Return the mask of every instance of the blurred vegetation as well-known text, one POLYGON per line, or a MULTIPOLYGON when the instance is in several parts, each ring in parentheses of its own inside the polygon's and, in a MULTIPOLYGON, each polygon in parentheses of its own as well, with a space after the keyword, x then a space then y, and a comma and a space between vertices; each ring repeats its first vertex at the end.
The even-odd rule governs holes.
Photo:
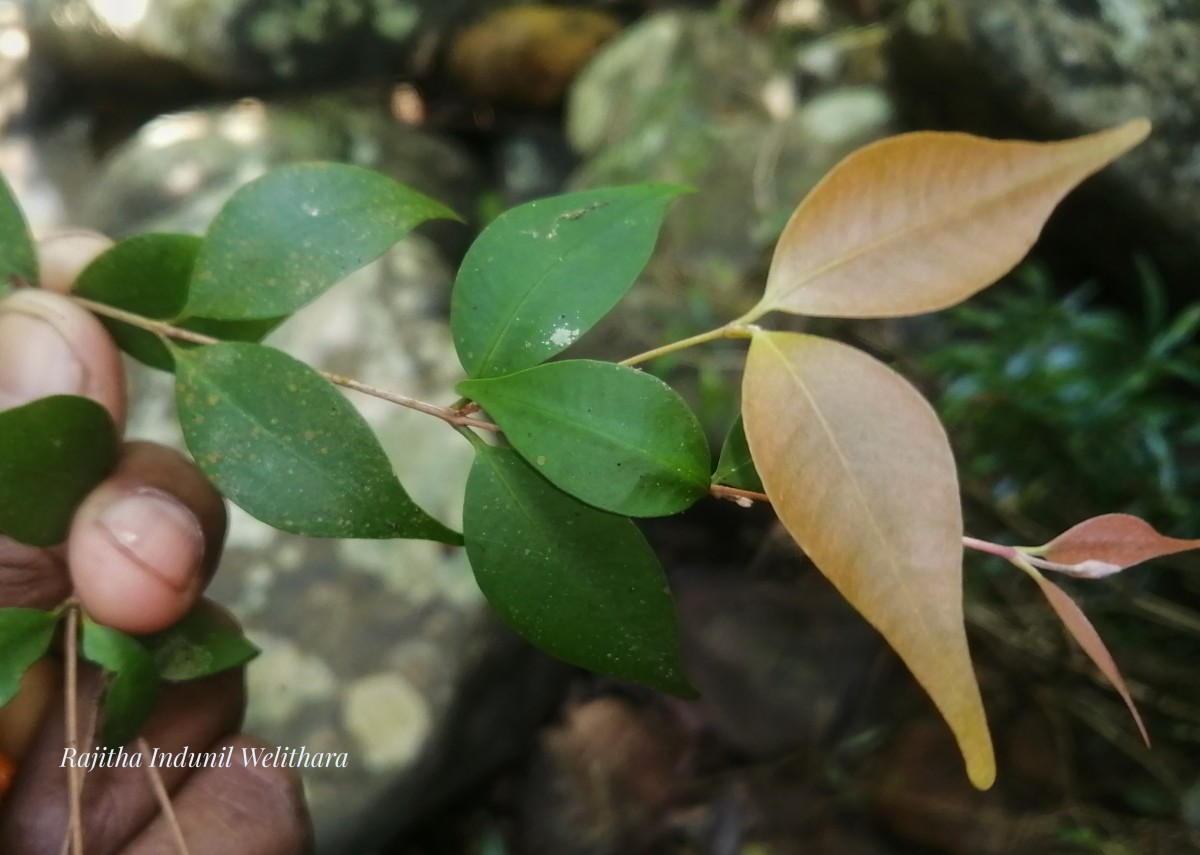
POLYGON ((1148 264, 1141 263, 1141 286, 1144 309, 1140 316, 1096 303, 1096 289, 1086 285, 1062 297, 1040 265, 1026 265, 1008 282, 947 313, 939 334, 945 338, 918 363, 937 380, 936 406, 954 442, 964 485, 1007 515, 1037 519, 1049 525, 1077 521, 1084 514, 1121 511, 1142 516, 1167 533, 1195 537, 1200 528, 1200 420, 1200 303, 1174 313, 1168 308, 1162 284, 1148 264))

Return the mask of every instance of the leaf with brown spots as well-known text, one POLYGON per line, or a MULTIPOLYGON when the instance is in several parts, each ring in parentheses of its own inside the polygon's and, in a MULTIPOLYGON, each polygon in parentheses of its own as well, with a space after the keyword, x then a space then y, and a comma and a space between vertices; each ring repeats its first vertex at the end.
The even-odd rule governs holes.
POLYGON ((358 538, 416 538, 459 544, 462 538, 420 509, 401 486, 379 441, 358 411, 324 378, 311 368, 274 348, 249 343, 224 343, 189 350, 175 347, 177 405, 185 440, 198 465, 226 497, 255 517, 279 529, 317 537, 358 538))

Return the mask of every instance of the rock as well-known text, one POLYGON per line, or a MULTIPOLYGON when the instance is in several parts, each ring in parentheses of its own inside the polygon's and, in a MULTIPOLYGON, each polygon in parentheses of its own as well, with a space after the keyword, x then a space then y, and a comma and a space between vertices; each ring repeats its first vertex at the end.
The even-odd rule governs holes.
POLYGON ((29 41, 25 26, 24 10, 18 4, 4 4, 0 9, 0 129, 6 129, 14 119, 22 114, 28 105, 29 91, 29 41))
POLYGON ((805 42, 797 48, 794 60, 802 91, 812 87, 822 88, 832 85, 854 86, 887 84, 890 76, 890 64, 886 49, 891 39, 891 29, 880 23, 833 32, 805 42))
MULTIPOLYGON (((236 188, 281 163, 302 160, 335 160, 375 169, 442 201, 468 220, 473 219, 481 180, 479 167, 458 144, 394 121, 368 98, 342 94, 274 104, 248 99, 233 105, 166 115, 152 121, 107 157, 81 210, 83 223, 117 237, 147 230, 201 232, 236 188)), ((433 232, 444 238, 455 252, 463 250, 467 234, 459 225, 447 224, 433 232)))
MULTIPOLYGON (((686 673, 702 697, 693 703, 694 713, 723 743, 750 757, 768 758, 799 750, 828 751, 856 717, 872 718, 872 671, 881 660, 882 642, 812 567, 795 566, 790 580, 747 578, 744 574, 694 568, 673 576, 680 612, 686 673)), ((784 549, 775 561, 800 566, 801 556, 784 549)))
POLYGON ((80 209, 80 194, 94 175, 95 161, 88 139, 89 124, 82 117, 73 117, 49 129, 24 129, 7 133, 0 140, 0 171, 18 199, 28 225, 35 237, 79 222, 68 212, 80 209))
POLYGON ((662 709, 651 705, 640 706, 618 697, 601 697, 567 707, 562 722, 543 731, 522 786, 517 820, 521 829, 518 851, 532 855, 552 852, 561 855, 616 855, 620 853, 650 851, 648 845, 673 802, 678 799, 686 779, 681 773, 688 740, 676 720, 662 709))
MULTIPOLYGON (((235 612, 264 654, 248 668, 247 730, 276 744, 348 754, 348 768, 305 769, 305 784, 314 816, 320 852, 364 851, 508 758, 526 742, 561 690, 564 667, 535 654, 495 620, 476 586, 462 550, 419 541, 336 541, 308 539, 277 532, 234 509, 226 554, 210 594, 235 612)), ((412 235, 372 265, 352 275, 275 331, 270 342, 309 363, 428 400, 447 401, 460 374, 444 313, 453 272, 442 249, 424 235, 412 235)), ((103 224, 118 234, 146 228, 196 228, 235 186, 287 157, 327 155, 338 139, 331 122, 306 124, 298 113, 255 104, 170 117, 150 126, 109 163, 92 198, 92 212, 108 212, 103 224)), ((380 436, 404 485, 419 504, 450 525, 460 525, 463 484, 472 458, 470 445, 439 421, 366 396, 354 401, 380 436)), ((372 145, 393 172, 420 177, 423 188, 439 199, 464 193, 468 161, 452 146, 403 128, 375 142, 363 131, 358 146, 372 145), (395 155, 405 145, 414 157, 406 163, 395 155)), ((129 434, 179 445, 168 377, 139 371, 129 434)), ((348 123, 339 151, 351 149, 359 129, 348 123)))
POLYGON ((570 140, 584 156, 623 143, 642 131, 648 119, 664 110, 710 120, 720 116, 732 118, 747 114, 765 116, 761 92, 771 78, 773 67, 768 47, 722 17, 699 13, 669 12, 650 16, 629 29, 603 49, 572 89, 566 118, 570 140))
POLYGON ((1114 256, 1125 256, 1150 244, 1178 282, 1182 298, 1192 299, 1195 266, 1200 260, 1200 146, 1200 24, 1192 5, 1172 0, 1076 0, 1069 2, 1010 0, 919 0, 909 6, 895 50, 896 66, 915 120, 925 125, 949 127, 1000 136, 1064 137, 1099 130, 1138 116, 1149 117, 1155 126, 1150 139, 1119 160, 1104 173, 1112 198, 1095 206, 1095 199, 1072 206, 1066 219, 1078 219, 1078 251, 1100 256, 1095 268, 1112 267, 1106 248, 1115 247, 1114 256))
POLYGON ((27 223, 36 235, 66 224, 68 210, 76 207, 76 189, 85 185, 94 168, 94 156, 89 145, 90 124, 77 115, 61 120, 52 128, 38 127, 37 115, 46 96, 46 80, 37 57, 31 56, 23 4, 0 2, 0 173, 19 201, 27 223))
POLYGON ((538 108, 552 107, 560 102, 570 82, 599 46, 618 32, 622 24, 614 16, 600 11, 537 4, 497 10, 474 23, 455 38, 448 61, 450 76, 469 97, 490 103, 538 108))
POLYGON ((31 5, 30 25, 37 49, 51 55, 66 71, 90 86, 106 80, 141 89, 165 89, 196 80, 210 86, 243 90, 266 86, 313 84, 412 75, 429 43, 463 16, 490 6, 471 0, 265 0, 135 0, 114 3, 97 0, 39 0, 31 5))
POLYGON ((555 126, 528 127, 505 134, 497 140, 492 158, 500 189, 503 209, 560 192, 577 161, 559 127, 555 126))

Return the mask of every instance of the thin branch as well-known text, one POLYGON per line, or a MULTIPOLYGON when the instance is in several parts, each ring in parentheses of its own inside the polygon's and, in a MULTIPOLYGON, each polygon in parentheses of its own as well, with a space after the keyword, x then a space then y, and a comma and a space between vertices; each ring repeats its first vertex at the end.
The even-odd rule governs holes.
POLYGON ((219 339, 189 330, 174 326, 164 322, 151 319, 104 304, 74 295, 70 295, 72 300, 95 314, 128 324, 161 336, 200 345, 219 344, 219 339))
POLYGON ((685 338, 641 353, 623 360, 619 364, 627 366, 635 366, 659 357, 705 343, 721 339, 751 338, 756 328, 751 325, 735 321, 713 330, 685 338))
POLYGON ((971 537, 963 536, 962 541, 964 547, 996 556, 1014 563, 1020 558, 1029 558, 1014 547, 997 544, 971 537))
POLYGON ((190 851, 167 791, 157 768, 150 764, 151 756, 148 744, 144 738, 139 738, 137 743, 151 787, 159 804, 161 812, 174 838, 177 849, 180 855, 190 855, 190 851))
MULTIPOLYGON (((66 652, 65 687, 65 718, 67 746, 73 758, 78 758, 78 714, 77 705, 79 614, 78 602, 73 600, 67 607, 65 635, 66 652)), ((83 855, 82 818, 81 806, 82 790, 82 770, 75 761, 67 766, 69 820, 68 831, 71 855, 83 855)))
MULTIPOLYGON (((336 385, 436 417, 455 427, 469 427, 498 433, 500 428, 494 424, 483 420, 471 418, 464 412, 454 408, 442 407, 340 375, 324 371, 317 372, 336 385)), ((215 338, 151 319, 80 297, 71 297, 74 301, 96 314, 129 324, 161 336, 199 345, 211 345, 221 343, 220 339, 215 338)))
POLYGON ((750 508, 754 502, 770 503, 769 497, 764 493, 740 489, 718 484, 712 484, 709 489, 710 495, 716 498, 732 501, 744 508, 750 508))
POLYGON ((963 541, 964 546, 1002 558, 1028 572, 1035 568, 1057 572, 1074 578, 1089 579, 1098 579, 1121 571, 1122 566, 1096 560, 1091 560, 1073 564, 1065 564, 1048 560, 1029 553, 1025 549, 997 544, 964 536, 963 541))
POLYGON ((434 416, 456 427, 470 427, 499 433, 500 428, 493 423, 473 418, 456 409, 446 408, 367 384, 357 380, 328 372, 320 371, 321 375, 334 384, 378 398, 398 405, 434 416))

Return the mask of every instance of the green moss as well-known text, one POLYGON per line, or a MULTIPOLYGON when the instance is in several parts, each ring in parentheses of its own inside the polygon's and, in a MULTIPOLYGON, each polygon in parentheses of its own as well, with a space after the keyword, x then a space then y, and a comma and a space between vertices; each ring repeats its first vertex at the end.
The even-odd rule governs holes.
POLYGON ((964 482, 987 494, 999 508, 1047 522, 1098 510, 1134 512, 1177 534, 1200 530, 1200 506, 1193 500, 1200 490, 1200 348, 1195 337, 1200 325, 1200 304, 1168 317, 1160 284, 1147 267, 1142 280, 1145 308, 1142 318, 1094 304, 1088 287, 1060 298, 1041 269, 1029 265, 1010 282, 945 315, 944 343, 922 362, 936 375, 941 389, 935 401, 955 444, 964 482))

